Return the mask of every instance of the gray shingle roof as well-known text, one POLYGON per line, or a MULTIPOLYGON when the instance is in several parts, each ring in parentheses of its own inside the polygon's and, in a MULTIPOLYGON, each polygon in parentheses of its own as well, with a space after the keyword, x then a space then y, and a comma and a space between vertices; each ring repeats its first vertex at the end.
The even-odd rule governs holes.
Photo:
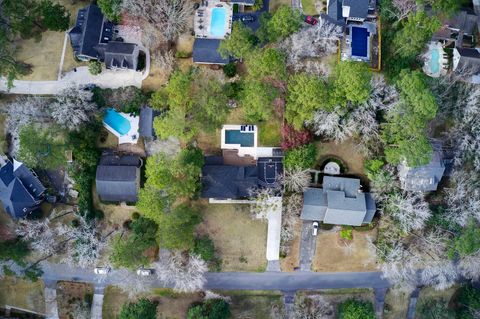
POLYGON ((343 22, 344 20, 342 14, 342 0, 330 0, 328 4, 327 15, 336 23, 343 22))
POLYGON ((399 178, 401 182, 402 189, 410 191, 435 191, 445 171, 445 166, 443 162, 443 158, 442 145, 438 143, 432 143, 433 151, 431 160, 429 164, 423 166, 411 168, 403 164, 398 165, 397 169, 398 169, 399 178))
POLYGON ((140 178, 140 164, 141 162, 138 156, 129 155, 127 156, 103 155, 101 159, 96 172, 96 190, 99 196, 102 201, 124 202, 136 202, 138 198, 138 193, 140 178))
POLYGON ((104 58, 105 64, 107 68, 116 68, 129 69, 136 70, 137 67, 138 57, 137 45, 132 43, 128 43, 113 41, 106 44, 104 54, 104 58))
POLYGON ((350 8, 349 17, 356 18, 360 18, 364 19, 367 17, 368 13, 369 4, 369 0, 343 0, 342 6, 349 6, 350 8))
POLYGON ((149 106, 145 106, 141 108, 140 113, 139 128, 139 132, 140 136, 146 137, 149 138, 156 137, 153 125, 154 118, 160 114, 160 112, 154 110, 150 107, 149 106))
POLYGON ((360 188, 360 180, 358 179, 328 176, 324 176, 323 183, 323 189, 308 188, 304 193, 304 204, 301 215, 301 219, 306 220, 311 220, 322 221, 329 224, 346 225, 358 226, 364 223, 370 223, 375 213, 376 209, 375 203, 369 193, 365 193, 359 192, 360 188))
POLYGON ((36 209, 43 199, 43 195, 46 190, 45 188, 38 179, 26 166, 19 162, 15 161, 15 165, 8 161, 0 170, 0 200, 2 203, 5 210, 14 218, 22 218, 32 211, 36 209))
POLYGON ((221 40, 217 39, 204 39, 196 38, 194 42, 193 51, 193 63, 216 64, 226 64, 230 62, 230 58, 223 58, 217 51, 219 47, 221 40))

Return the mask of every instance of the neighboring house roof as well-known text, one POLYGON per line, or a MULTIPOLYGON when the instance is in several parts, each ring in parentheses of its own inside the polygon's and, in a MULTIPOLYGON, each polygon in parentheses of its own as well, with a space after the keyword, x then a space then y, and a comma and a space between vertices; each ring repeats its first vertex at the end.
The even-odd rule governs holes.
POLYGON ((75 27, 72 28, 69 33, 71 44, 75 55, 81 55, 93 58, 103 59, 102 52, 98 50, 97 46, 100 44, 105 44, 111 40, 113 36, 113 23, 106 20, 98 6, 92 4, 84 8, 79 10, 75 27))
POLYGON ((140 136, 151 138, 155 137, 155 132, 153 127, 153 123, 154 119, 159 113, 159 112, 154 111, 151 107, 145 106, 140 109, 139 131, 140 136))
POLYGON ((473 12, 469 12, 466 10, 462 10, 450 18, 446 20, 443 24, 453 29, 460 30, 467 34, 474 34, 477 24, 477 16, 473 12))
MULTIPOLYGON (((255 0, 231 0, 228 2, 235 4, 241 4, 253 6, 255 4, 255 0)), ((261 1, 263 0, 259 0, 257 1, 261 1)))
POLYGON ((105 64, 107 68, 112 68, 131 69, 136 70, 137 66, 138 58, 138 48, 137 44, 112 41, 106 44, 104 54, 104 58, 105 64))
POLYGON ((46 189, 32 172, 22 163, 15 160, 13 163, 8 161, 0 169, 0 200, 2 203, 5 210, 14 218, 22 218, 30 212, 36 209, 43 199, 43 194, 45 193, 46 189))
POLYGON ((194 42, 193 51, 193 63, 210 64, 226 64, 230 62, 230 58, 223 58, 218 52, 219 45, 221 40, 217 39, 204 39, 196 38, 194 42))
POLYGON ((423 166, 411 168, 406 166, 405 164, 401 164, 397 167, 402 189, 409 191, 435 191, 445 171, 445 166, 443 160, 442 144, 438 143, 432 143, 433 151, 431 160, 429 164, 423 166))
MULTIPOLYGON (((342 7, 349 7, 348 14, 348 15, 342 14, 346 18, 359 18, 363 19, 367 18, 368 14, 369 4, 369 0, 343 0, 342 7)), ((341 10, 344 12, 345 14, 345 10, 341 10)))
POLYGON ((202 170, 202 198, 229 199, 235 199, 246 198, 250 196, 250 190, 259 187, 269 187, 274 188, 279 186, 279 177, 283 172, 282 157, 259 158, 257 162, 257 166, 239 166, 223 165, 223 158, 216 156, 210 156, 205 158, 205 164, 202 170))
POLYGON ((103 155, 97 168, 96 175, 96 190, 99 196, 102 201, 124 202, 136 202, 138 198, 138 192, 140 180, 140 171, 141 161, 139 157, 134 155, 118 156, 111 154, 107 155, 103 155))
POLYGON ((304 204, 301 215, 301 219, 308 220, 322 221, 327 224, 346 225, 358 226, 362 224, 371 222, 376 210, 375 202, 369 193, 362 193, 360 190, 360 180, 358 179, 329 176, 323 176, 323 189, 313 188, 308 188, 304 193, 304 204))
POLYGON ((343 23, 344 21, 342 14, 342 0, 329 0, 328 5, 327 11, 328 17, 329 17, 336 23, 343 23))

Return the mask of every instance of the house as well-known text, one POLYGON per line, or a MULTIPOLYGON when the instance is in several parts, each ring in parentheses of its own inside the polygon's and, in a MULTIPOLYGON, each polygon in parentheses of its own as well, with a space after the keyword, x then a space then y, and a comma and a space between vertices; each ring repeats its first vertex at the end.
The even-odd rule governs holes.
POLYGON ((437 190, 438 185, 445 172, 446 168, 443 150, 441 143, 432 143, 433 151, 431 161, 426 165, 418 167, 409 167, 404 163, 397 166, 398 173, 401 184, 401 188, 408 191, 416 191, 425 192, 437 190))
POLYGON ((223 157, 218 156, 209 156, 205 158, 205 164, 202 170, 202 188, 201 197, 217 200, 238 200, 247 199, 250 197, 252 189, 261 188, 267 188, 278 189, 280 186, 280 178, 283 174, 283 170, 282 157, 278 157, 258 158, 257 162, 255 166, 243 166, 225 165, 223 157))
POLYGON ((359 179, 331 176, 324 176, 322 184, 323 188, 307 188, 304 193, 304 203, 300 218, 309 221, 320 221, 326 224, 344 225, 359 226, 363 224, 371 222, 376 212, 376 205, 370 193, 362 193, 359 179))
POLYGON ((452 44, 456 47, 471 47, 474 43, 474 36, 477 31, 478 17, 474 13, 469 10, 461 10, 453 16, 442 21, 442 27, 433 34, 432 40, 441 42, 444 46, 448 46, 452 44))
POLYGON ((138 65, 139 48, 137 44, 129 43, 124 43, 122 39, 116 37, 115 25, 104 17, 98 6, 91 4, 84 8, 79 10, 75 26, 68 32, 74 55, 78 60, 83 61, 97 60, 101 62, 105 62, 106 67, 110 69, 127 69, 136 70, 138 65))
POLYGON ((336 21, 340 24, 351 21, 357 21, 362 22, 366 20, 369 14, 369 10, 375 10, 374 3, 372 5, 370 0, 327 0, 327 14, 332 20, 336 21))
POLYGON ((480 84, 480 48, 454 48, 453 53, 453 71, 459 74, 463 75, 464 80, 468 82, 473 83, 480 84))
POLYGON ((155 131, 153 125, 154 120, 159 114, 160 116, 160 112, 155 110, 152 108, 148 106, 143 106, 140 110, 139 128, 138 131, 139 135, 143 137, 144 139, 148 139, 151 140, 156 139, 156 136, 155 131))
POLYGON ((14 219, 22 218, 39 207, 39 206, 43 201, 46 189, 32 171, 27 168, 24 164, 14 159, 12 164, 10 160, 3 161, 2 166, 0 169, 0 199, 6 212, 14 219))
POLYGON ((132 155, 117 155, 111 152, 108 152, 103 154, 97 167, 96 174, 96 191, 102 201, 109 202, 136 202, 138 198, 138 192, 140 185, 140 168, 142 165, 142 161, 138 156, 132 155))

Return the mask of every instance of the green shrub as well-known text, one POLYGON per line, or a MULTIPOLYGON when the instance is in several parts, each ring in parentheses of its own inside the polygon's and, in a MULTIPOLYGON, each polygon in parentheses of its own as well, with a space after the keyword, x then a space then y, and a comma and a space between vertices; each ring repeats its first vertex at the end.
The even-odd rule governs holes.
POLYGON ((223 66, 223 71, 226 76, 232 78, 230 77, 234 77, 236 74, 236 67, 235 63, 231 62, 223 66))
POLYGON ((374 319, 376 318, 373 306, 371 302, 355 300, 356 299, 350 299, 338 305, 338 309, 339 319, 374 319))
POLYGON ((137 220, 140 216, 141 215, 137 212, 133 212, 135 213, 132 213, 132 220, 137 220))
POLYGON ((195 239, 194 248, 193 246, 192 253, 199 255, 204 261, 208 262, 212 260, 214 258, 215 254, 215 250, 213 241, 207 235, 195 239))
POLYGON ((353 231, 351 227, 343 227, 341 231, 340 232, 340 237, 343 239, 350 241, 353 239, 353 231))
POLYGON ((139 318, 146 319, 155 319, 157 310, 157 304, 147 299, 143 298, 134 303, 128 303, 123 305, 118 319, 135 319, 139 318))
POLYGON ((89 67, 88 65, 89 72, 93 75, 97 75, 101 73, 102 71, 102 67, 101 62, 100 62, 96 60, 93 60, 89 62, 89 67))
POLYGON ((284 163, 286 169, 293 169, 297 168, 304 169, 308 169, 314 167, 316 161, 316 157, 317 153, 316 148, 314 144, 308 144, 293 149, 286 152, 285 156, 284 163))
POLYGON ((177 58, 189 58, 191 55, 191 53, 183 51, 176 51, 175 56, 177 58))
POLYGON ((187 319, 225 319, 229 318, 231 314, 228 303, 222 299, 210 299, 198 304, 196 304, 189 309, 187 315, 187 319))

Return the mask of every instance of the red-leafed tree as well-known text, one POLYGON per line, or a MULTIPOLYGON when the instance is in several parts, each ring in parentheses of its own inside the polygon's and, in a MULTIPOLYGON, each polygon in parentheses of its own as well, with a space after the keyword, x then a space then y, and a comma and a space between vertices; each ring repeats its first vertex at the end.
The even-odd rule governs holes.
POLYGON ((296 130, 291 126, 285 123, 282 127, 281 133, 282 135, 282 141, 281 145, 282 149, 287 150, 303 145, 310 143, 313 137, 312 133, 307 130, 296 130))

